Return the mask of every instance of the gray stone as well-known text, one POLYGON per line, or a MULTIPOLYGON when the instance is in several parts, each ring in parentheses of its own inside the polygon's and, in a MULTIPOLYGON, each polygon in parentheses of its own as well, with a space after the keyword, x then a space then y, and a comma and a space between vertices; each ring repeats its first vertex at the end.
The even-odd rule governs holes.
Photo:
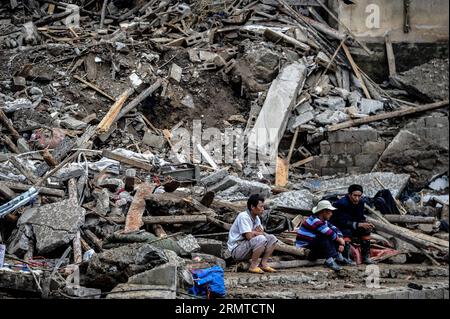
POLYGON ((311 210, 314 205, 315 196, 309 191, 307 190, 299 190, 297 191, 285 192, 276 196, 271 200, 269 204, 271 208, 276 209, 280 207, 288 208, 292 208, 302 210, 311 210))
POLYGON ((187 107, 192 109, 195 108, 194 99, 193 101, 193 96, 191 94, 187 94, 181 101, 181 104, 187 107))
POLYGON ((345 143, 335 142, 337 143, 332 143, 330 146, 330 154, 332 155, 345 154, 346 152, 346 145, 345 143))
POLYGON ((359 102, 359 113, 369 115, 377 113, 379 111, 384 109, 384 103, 377 100, 362 98, 359 102))
POLYGON ((154 148, 161 149, 163 148, 166 141, 164 137, 157 135, 154 134, 148 131, 146 131, 143 138, 143 143, 154 148))
POLYGON ((169 77, 173 79, 178 82, 180 82, 182 77, 182 71, 183 71, 181 67, 174 63, 172 63, 169 74, 169 77))
POLYGON ((250 195, 255 194, 260 194, 265 197, 270 197, 271 193, 271 188, 269 185, 258 182, 244 180, 233 176, 229 176, 228 179, 237 183, 235 185, 225 190, 218 193, 217 196, 225 200, 246 200, 250 195))
POLYGON ((291 119, 290 123, 288 124, 289 128, 290 131, 293 132, 299 127, 302 125, 303 125, 314 119, 314 113, 312 112, 305 112, 307 113, 302 113, 302 114, 296 117, 291 119))
POLYGON ((49 204, 39 207, 37 213, 32 216, 27 222, 32 225, 36 240, 36 248, 38 254, 46 254, 62 246, 69 244, 74 238, 79 229, 84 223, 85 209, 79 206, 76 198, 75 198, 49 204))
POLYGON ((134 243, 132 244, 123 244, 116 248, 107 249, 100 253, 95 254, 90 261, 86 273, 86 285, 104 289, 111 289, 120 283, 126 283, 130 277, 137 274, 154 268, 168 262, 168 258, 164 251, 161 249, 146 243, 134 243))
POLYGON ((265 101, 260 113, 252 129, 249 134, 249 140, 248 147, 249 153, 256 154, 261 154, 274 155, 278 149, 279 144, 287 125, 289 115, 296 102, 298 92, 302 90, 306 76, 307 68, 304 63, 293 63, 285 66, 281 71, 277 78, 272 82, 265 101), (270 122, 270 128, 266 125, 270 122))
POLYGON ((311 112, 315 110, 309 102, 304 102, 295 109, 295 112, 299 115, 309 112, 311 112))
POLYGON ((374 154, 366 154, 362 153, 357 155, 356 155, 354 159, 355 166, 366 167, 368 167, 373 168, 373 166, 377 163, 378 159, 378 156, 374 154))
POLYGON ((337 111, 327 110, 316 116, 315 121, 320 124, 323 125, 327 125, 340 123, 346 121, 350 119, 349 115, 341 111, 337 111))
POLYGON ((23 138, 19 138, 17 141, 17 147, 21 153, 23 153, 30 152, 30 148, 27 141, 23 138))
POLYGON ((63 119, 61 119, 60 124, 62 127, 73 130, 79 130, 83 129, 87 127, 87 123, 83 122, 71 117, 66 117, 63 119))
POLYGON ((19 98, 19 99, 12 101, 5 101, 3 106, 2 109, 5 113, 11 113, 20 110, 31 109, 35 108, 34 107, 33 103, 29 100, 25 98, 19 98))
POLYGON ((165 264, 132 276, 128 280, 127 284, 148 285, 152 285, 165 286, 171 290, 175 290, 177 286, 177 265, 165 264))
POLYGON ((200 247, 198 243, 196 238, 190 234, 176 241, 179 246, 184 252, 184 253, 189 254, 193 252, 201 250, 200 249, 200 247))
POLYGON ((381 187, 374 177, 378 178, 388 189, 390 189, 394 197, 398 197, 408 183, 410 176, 406 174, 396 174, 388 172, 382 173, 376 172, 378 173, 371 173, 334 179, 307 179, 302 183, 296 184, 296 188, 306 188, 313 192, 327 193, 331 192, 344 194, 347 193, 347 188, 352 184, 359 184, 363 186, 365 196, 373 197, 379 191, 381 187))
POLYGON ((341 111, 345 108, 346 104, 345 100, 341 97, 333 96, 326 96, 328 97, 319 98, 314 101, 314 104, 319 105, 317 106, 325 107, 332 111, 341 111))
POLYGON ((223 245, 222 241, 206 238, 197 238, 198 243, 200 247, 200 251, 205 254, 213 255, 218 257, 222 257, 222 251, 223 245))
POLYGON ((222 169, 212 173, 201 179, 201 183, 205 186, 208 187, 212 185, 216 184, 224 180, 229 174, 227 170, 226 169, 222 169))
POLYGON ((320 141, 320 150, 321 154, 329 154, 331 150, 330 143, 326 141, 322 141, 321 143, 320 141))
POLYGON ((382 141, 377 142, 369 141, 363 145, 362 150, 363 153, 374 154, 376 154, 381 155, 384 151, 386 147, 385 143, 386 142, 382 141))

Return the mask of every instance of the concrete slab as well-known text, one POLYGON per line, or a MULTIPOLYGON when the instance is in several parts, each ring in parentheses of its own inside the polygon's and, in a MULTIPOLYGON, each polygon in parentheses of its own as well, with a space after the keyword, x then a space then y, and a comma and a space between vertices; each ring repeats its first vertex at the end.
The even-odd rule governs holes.
POLYGON ((388 172, 377 172, 375 173, 371 173, 365 174, 334 179, 307 179, 300 186, 306 188, 315 193, 334 193, 343 194, 347 193, 347 188, 352 184, 359 184, 363 186, 365 196, 373 197, 382 188, 375 178, 377 178, 389 189, 390 189, 394 197, 398 197, 407 184, 410 178, 409 174, 396 174, 388 172))
POLYGON ((310 191, 306 190, 300 190, 298 191, 286 192, 276 196, 276 197, 271 200, 269 205, 274 209, 276 209, 280 207, 297 209, 302 210, 311 210, 314 205, 313 200, 314 202, 314 195, 310 191))
POLYGON ((302 90, 306 77, 307 68, 305 64, 301 62, 299 63, 293 63, 288 65, 283 68, 276 79, 272 83, 261 111, 257 119, 253 128, 249 134, 249 152, 256 154, 264 154, 274 156, 277 152, 280 141, 285 131, 290 113, 295 105, 298 92, 302 90))

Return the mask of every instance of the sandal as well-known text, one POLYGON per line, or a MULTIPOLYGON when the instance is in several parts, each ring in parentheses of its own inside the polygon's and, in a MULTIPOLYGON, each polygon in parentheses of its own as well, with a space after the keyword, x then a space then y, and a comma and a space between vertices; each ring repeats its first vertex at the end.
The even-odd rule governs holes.
POLYGON ((261 268, 257 267, 253 268, 250 268, 249 271, 250 273, 263 274, 264 274, 264 272, 261 268))
POLYGON ((261 269, 265 272, 274 273, 278 271, 273 268, 269 266, 265 267, 261 267, 261 269))

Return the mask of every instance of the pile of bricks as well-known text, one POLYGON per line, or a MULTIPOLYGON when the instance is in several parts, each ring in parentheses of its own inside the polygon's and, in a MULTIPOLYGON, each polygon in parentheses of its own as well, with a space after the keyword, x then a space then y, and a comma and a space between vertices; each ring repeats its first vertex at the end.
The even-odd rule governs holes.
POLYGON ((320 142, 320 156, 315 156, 313 161, 307 164, 307 169, 316 174, 323 176, 346 173, 355 174, 369 173, 386 147, 385 142, 381 140, 377 131, 372 129, 359 129, 357 130, 343 130, 330 133, 327 140, 320 142))

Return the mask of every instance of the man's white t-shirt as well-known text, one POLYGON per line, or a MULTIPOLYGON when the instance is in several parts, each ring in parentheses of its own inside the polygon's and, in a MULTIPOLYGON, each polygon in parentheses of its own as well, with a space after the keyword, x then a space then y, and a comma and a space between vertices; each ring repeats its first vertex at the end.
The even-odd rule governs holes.
POLYGON ((230 229, 229 233, 229 237, 227 245, 230 252, 238 246, 239 242, 245 239, 243 234, 254 231, 258 226, 262 227, 260 219, 257 215, 254 220, 251 216, 251 212, 247 211, 239 213, 239 214, 233 223, 230 229))

